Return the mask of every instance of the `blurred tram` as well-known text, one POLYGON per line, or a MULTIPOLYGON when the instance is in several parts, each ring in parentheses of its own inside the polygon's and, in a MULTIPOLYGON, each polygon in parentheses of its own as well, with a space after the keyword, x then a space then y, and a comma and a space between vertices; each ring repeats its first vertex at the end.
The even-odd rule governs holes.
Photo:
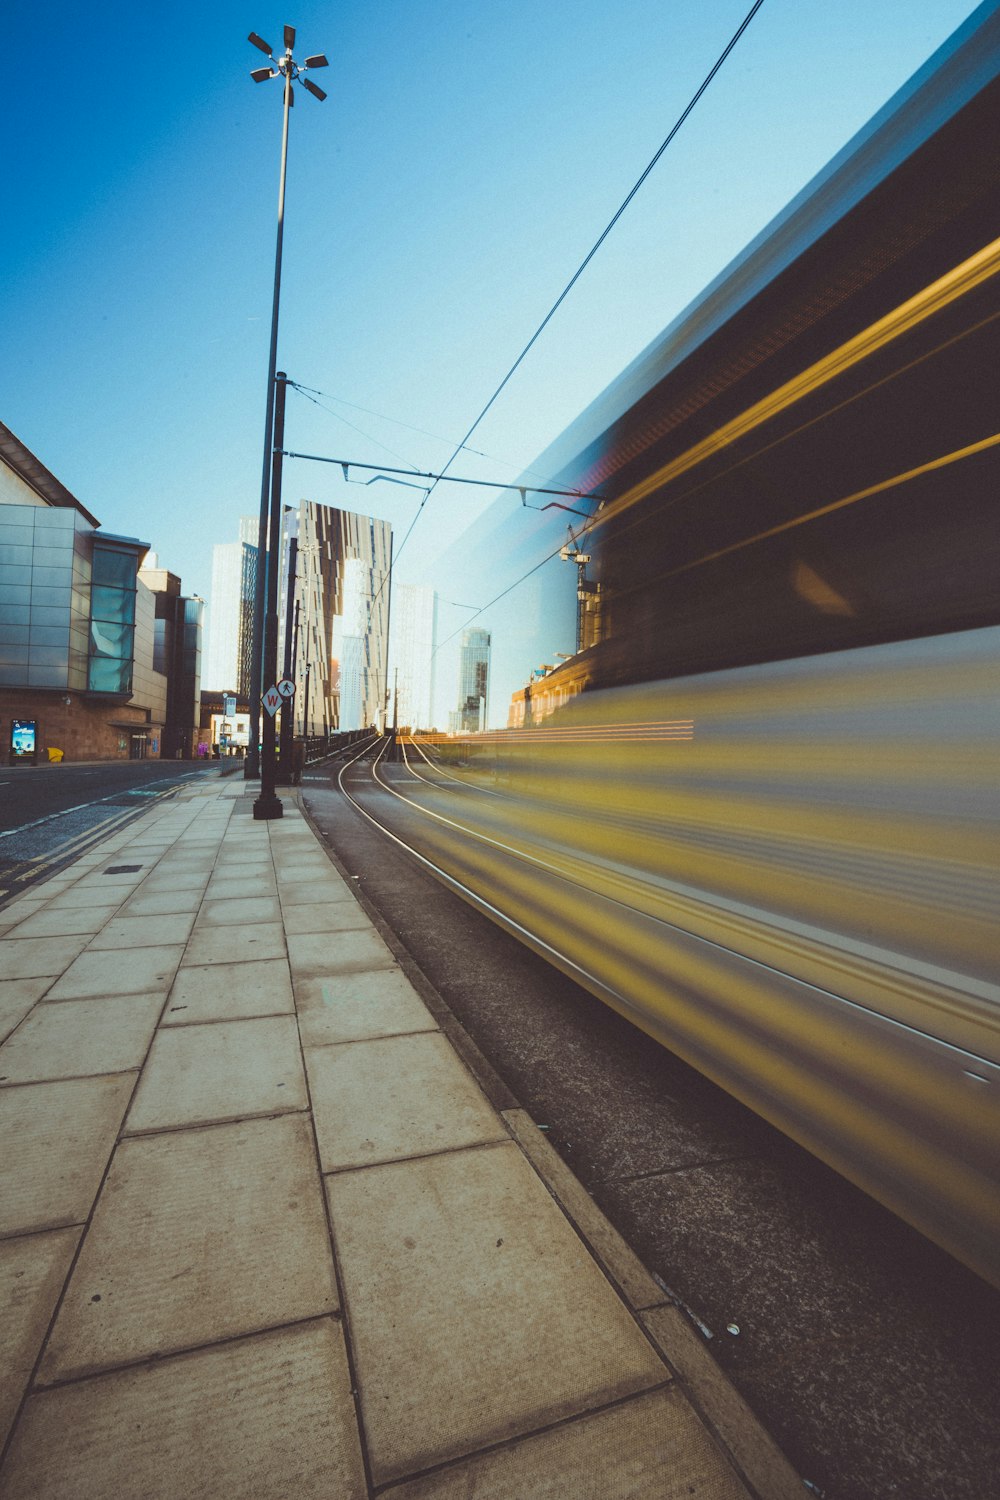
POLYGON ((1000 663, 1000 11, 983 5, 852 143, 548 451, 522 482, 580 493, 554 501, 531 491, 500 500, 446 562, 443 578, 462 578, 463 597, 496 601, 473 621, 491 635, 491 694, 509 699, 506 729, 474 735, 415 735, 405 752, 428 811, 422 850, 460 891, 659 1040, 998 1286, 1000 1282, 1000 992, 998 988, 1000 663))

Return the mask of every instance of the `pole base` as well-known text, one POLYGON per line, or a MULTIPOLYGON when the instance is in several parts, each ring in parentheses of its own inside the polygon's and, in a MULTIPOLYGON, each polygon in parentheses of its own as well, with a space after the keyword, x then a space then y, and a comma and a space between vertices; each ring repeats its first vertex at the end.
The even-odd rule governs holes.
POLYGON ((255 820, 280 819, 283 815, 283 806, 279 798, 273 795, 267 796, 263 794, 255 800, 253 807, 253 816, 255 820))

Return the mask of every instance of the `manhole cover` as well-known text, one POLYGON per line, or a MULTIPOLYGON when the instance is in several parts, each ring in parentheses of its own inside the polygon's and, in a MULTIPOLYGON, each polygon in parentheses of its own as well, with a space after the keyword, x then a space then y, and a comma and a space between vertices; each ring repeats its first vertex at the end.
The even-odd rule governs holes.
POLYGON ((106 868, 102 873, 108 875, 123 873, 134 873, 140 871, 142 867, 141 863, 133 865, 119 865, 106 868))

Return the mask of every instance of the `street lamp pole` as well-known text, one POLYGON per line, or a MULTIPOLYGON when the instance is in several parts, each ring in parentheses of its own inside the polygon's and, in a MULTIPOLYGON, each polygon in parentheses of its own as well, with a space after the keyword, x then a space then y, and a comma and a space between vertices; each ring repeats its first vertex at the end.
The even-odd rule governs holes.
MULTIPOLYGON (((304 76, 306 69, 327 66, 327 58, 321 54, 309 57, 303 65, 297 64, 292 55, 295 39, 295 28, 285 25, 284 30, 285 53, 276 61, 268 43, 251 31, 248 40, 267 55, 272 66, 251 71, 251 78, 257 83, 279 76, 283 79, 283 121, 274 281, 267 388, 264 448, 262 470, 252 641, 251 681, 249 698, 250 728, 245 774, 247 779, 256 779, 261 773, 259 752, 261 695, 266 686, 263 680, 264 622, 268 570, 277 569, 279 558, 268 553, 275 390, 289 118, 289 112, 294 102, 292 81, 299 78, 306 89, 321 101, 327 95, 304 76)), ((261 816, 281 816, 262 812, 261 816)))

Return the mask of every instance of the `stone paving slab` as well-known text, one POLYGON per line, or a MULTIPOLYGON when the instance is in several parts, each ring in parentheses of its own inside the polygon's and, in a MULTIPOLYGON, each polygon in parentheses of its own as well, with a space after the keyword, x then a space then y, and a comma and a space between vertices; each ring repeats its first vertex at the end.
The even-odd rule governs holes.
POLYGON ((401 969, 342 974, 328 977, 298 979, 295 984, 295 999, 303 1045, 314 1046, 437 1029, 437 1023, 401 969))
POLYGON ((368 929, 371 925, 368 915, 355 900, 339 902, 316 902, 288 906, 284 914, 284 924, 287 935, 332 934, 350 930, 368 929))
POLYGON ((0 1451, 5 1442, 33 1368, 80 1236, 80 1228, 75 1227, 0 1241, 0 1348, 4 1351, 0 1363, 0 1451))
POLYGON ((143 884, 141 891, 142 897, 171 892, 203 892, 208 882, 208 871, 190 871, 168 867, 158 867, 143 884))
POLYGON ((16 927, 12 934, 0 940, 0 980, 11 980, 59 975, 83 951, 90 939, 86 934, 43 938, 16 938, 16 927))
POLYGON ((342 1334, 331 1318, 322 1319, 195 1353, 186 1354, 31 1396, 3 1473, 7 1500, 36 1500, 40 1496, 82 1500, 140 1497, 144 1500, 179 1500, 183 1497, 230 1500, 368 1500, 342 1334))
MULTIPOLYGON (((280 1016, 172 1027, 157 1034, 126 1122, 127 1135, 182 1126, 303 1110, 309 1108, 295 1018, 280 1016)), ((0 1073, 4 1054, 0 1048, 0 1073)))
POLYGON ((448 1150, 507 1137, 502 1123, 448 1042, 438 1031, 304 1049, 322 1168, 323 1172, 448 1150))
POLYGON ((681 1500, 750 1500, 750 1496, 677 1386, 638 1396, 611 1409, 588 1416, 451 1466, 446 1470, 385 1490, 385 1500, 515 1500, 681 1500))
POLYGON ((152 883, 157 877, 151 876, 137 895, 129 899, 120 909, 120 914, 129 918, 197 913, 202 902, 202 888, 171 891, 153 887, 152 883))
POLYGON ((327 1177, 326 1181, 359 1379, 362 1414, 375 1482, 381 1484, 663 1383, 666 1369, 518 1149, 512 1143, 449 1153, 327 1177))
POLYGON ((281 922, 281 911, 277 896, 257 896, 231 899, 206 899, 198 916, 198 927, 281 922))
POLYGON ((181 967, 178 971, 161 1025, 166 1026, 294 1012, 290 974, 287 961, 284 957, 228 964, 224 969, 217 965, 181 967))
POLYGON ((145 947, 135 951, 103 950, 82 952, 70 965, 47 993, 46 1000, 90 998, 121 994, 166 993, 185 950, 183 944, 155 947, 145 947))
POLYGON ((104 908, 110 905, 118 908, 129 895, 129 889, 120 890, 77 883, 42 903, 47 911, 60 911, 72 908, 104 908))
POLYGON ((289 961, 294 979, 361 970, 397 968, 395 957, 373 928, 369 927, 362 930, 341 932, 335 935, 323 934, 291 935, 287 939, 289 961))
POLYGON ((8 931, 8 936, 39 938, 68 935, 96 934, 119 910, 119 902, 90 906, 77 906, 70 909, 57 905, 42 909, 21 919, 13 929, 8 931))
POLYGON ((268 894, 276 894, 277 887, 272 870, 261 873, 237 877, 223 876, 216 876, 209 882, 207 896, 212 900, 252 899, 268 894))
POLYGON ((156 915, 123 913, 109 921, 94 937, 89 945, 89 951, 108 949, 132 949, 186 943, 194 921, 193 913, 156 915))
POLYGON ((236 928, 224 926, 197 927, 189 940, 184 958, 184 966, 226 964, 254 959, 269 959, 284 958, 286 951, 283 930, 280 921, 236 928))
POLYGON ((54 982, 52 975, 25 979, 0 981, 0 1043, 11 1033, 37 1001, 54 982))
POLYGON ((0 1139, 5 1143, 0 1158, 0 1236, 80 1224, 88 1218, 135 1083, 135 1074, 119 1075, 41 1083, 0 1090, 0 1139))
POLYGON ((39 1081, 136 1071, 141 1068, 163 1004, 162 994, 66 1001, 37 1006, 12 1037, 0 1047, 0 1085, 21 1084, 39 1081))
POLYGON ((283 909, 296 905, 353 900, 352 894, 340 877, 333 872, 326 875, 306 878, 283 873, 280 884, 280 897, 283 909))
POLYGON ((329 1240, 317 1183, 317 1165, 308 1122, 300 1115, 127 1139, 118 1147, 42 1361, 41 1382, 46 1384, 330 1313, 337 1305, 329 1240))

